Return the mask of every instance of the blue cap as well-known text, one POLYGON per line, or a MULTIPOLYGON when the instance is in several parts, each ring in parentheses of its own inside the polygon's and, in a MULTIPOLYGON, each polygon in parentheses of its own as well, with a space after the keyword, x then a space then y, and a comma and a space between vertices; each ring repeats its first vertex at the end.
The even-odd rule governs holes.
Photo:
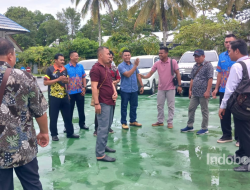
POLYGON ((198 56, 204 55, 204 50, 200 49, 196 49, 198 50, 195 50, 193 56, 197 55, 198 56))

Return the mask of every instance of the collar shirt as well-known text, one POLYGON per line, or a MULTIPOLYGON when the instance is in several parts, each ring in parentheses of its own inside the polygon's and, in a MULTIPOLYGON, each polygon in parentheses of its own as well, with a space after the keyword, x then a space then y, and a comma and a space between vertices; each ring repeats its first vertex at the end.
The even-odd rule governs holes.
MULTIPOLYGON (((205 61, 200 65, 199 65, 196 63, 193 67, 192 71, 191 72, 191 79, 193 79, 192 94, 193 96, 202 97, 203 97, 205 92, 206 92, 208 84, 208 80, 212 78, 213 78, 214 70, 212 64, 209 62, 205 64, 206 61, 205 61), (203 67, 199 70, 198 74, 197 72, 200 67, 203 67), (196 77, 195 75, 196 73, 196 77)), ((212 88, 210 91, 210 95, 212 90, 212 88)))
POLYGON ((121 91, 125 92, 130 93, 138 91, 137 76, 138 73, 139 75, 139 71, 137 67, 136 70, 130 77, 126 77, 122 74, 125 72, 130 71, 133 67, 134 66, 130 61, 130 65, 125 62, 123 62, 118 65, 118 69, 121 75, 121 82, 120 87, 121 91))
POLYGON ((225 92, 225 88, 230 71, 230 70, 232 66, 235 62, 236 61, 231 61, 230 57, 229 56, 228 51, 227 51, 225 52, 224 52, 219 55, 219 59, 218 64, 216 71, 222 74, 221 79, 220 87, 219 92, 223 92, 223 93, 225 92))
POLYGON ((86 76, 86 74, 83 65, 82 65, 78 63, 74 66, 70 63, 65 66, 65 67, 67 70, 69 77, 69 82, 67 86, 68 93, 70 94, 74 94, 81 93, 82 91, 83 85, 82 81, 86 76))
POLYGON ((226 109, 228 100, 232 94, 234 92, 241 81, 242 79, 242 67, 240 63, 237 62, 242 61, 244 61, 246 63, 248 71, 249 74, 250 72, 250 60, 248 56, 244 56, 237 60, 237 61, 232 67, 230 71, 230 73, 227 84, 226 83, 226 88, 223 100, 222 101, 220 108, 225 109, 226 109))
MULTIPOLYGON (((0 169, 7 169, 22 166, 32 161, 37 155, 37 149, 36 132, 33 123, 33 117, 41 117, 46 111, 48 107, 47 103, 38 85, 36 80, 30 73, 13 68, 8 79, 0 108, 0 169)), ((7 68, 12 68, 9 64, 5 62, 0 62, 0 83, 1 83, 5 72, 7 68)))

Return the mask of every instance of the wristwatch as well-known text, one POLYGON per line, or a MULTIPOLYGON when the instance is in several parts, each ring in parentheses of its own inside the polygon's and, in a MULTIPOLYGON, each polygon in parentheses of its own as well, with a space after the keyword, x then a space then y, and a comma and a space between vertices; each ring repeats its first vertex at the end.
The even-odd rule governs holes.
POLYGON ((182 85, 178 85, 178 87, 182 87, 182 85))

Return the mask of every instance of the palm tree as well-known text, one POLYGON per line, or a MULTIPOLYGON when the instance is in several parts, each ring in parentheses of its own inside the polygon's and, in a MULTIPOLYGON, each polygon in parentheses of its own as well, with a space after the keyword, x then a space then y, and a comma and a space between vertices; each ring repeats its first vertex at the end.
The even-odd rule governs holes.
MULTIPOLYGON (((161 28, 163 29, 163 41, 165 47, 166 45, 167 31, 167 27, 168 25, 167 20, 171 20, 175 26, 178 22, 179 17, 180 18, 184 18, 182 17, 187 16, 195 17, 196 15, 196 9, 194 5, 191 1, 187 0, 139 0, 130 8, 130 12, 133 14, 136 10, 141 9, 141 10, 136 21, 134 26, 136 27, 140 24, 147 22, 149 18, 151 19, 151 23, 154 27, 155 20, 156 20, 158 16, 160 19, 161 28)), ((129 0, 132 1, 134 0, 129 0)))
POLYGON ((230 16, 232 13, 232 16, 234 19, 237 13, 238 10, 239 12, 242 8, 242 7, 246 5, 245 2, 246 4, 247 0, 221 0, 221 6, 225 8, 227 10, 225 11, 228 16, 230 16))
MULTIPOLYGON (((101 27, 100 10, 103 8, 107 7, 107 8, 110 13, 113 11, 113 7, 111 1, 111 0, 84 0, 84 5, 82 8, 81 12, 83 17, 89 12, 87 11, 91 11, 91 15, 93 20, 95 24, 98 23, 99 31, 99 46, 101 46, 102 37, 101 36, 101 27)), ((121 2, 126 1, 124 0, 112 0, 112 1, 120 7, 121 6, 121 2)), ((75 2, 76 8, 82 0, 71 0, 72 4, 73 3, 75 2)))

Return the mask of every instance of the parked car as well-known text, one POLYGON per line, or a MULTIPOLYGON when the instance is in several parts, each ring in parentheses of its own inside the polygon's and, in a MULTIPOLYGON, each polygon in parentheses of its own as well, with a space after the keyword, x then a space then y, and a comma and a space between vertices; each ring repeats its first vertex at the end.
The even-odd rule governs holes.
POLYGON ((88 60, 84 60, 79 62, 79 64, 82 64, 84 68, 86 74, 86 78, 87 90, 91 90, 91 83, 89 74, 92 67, 97 61, 97 59, 90 59, 88 60))
MULTIPOLYGON (((181 80, 182 86, 184 90, 189 88, 191 79, 190 76, 192 69, 195 63, 195 62, 193 54, 195 52, 191 51, 188 51, 183 54, 178 63, 180 74, 181 72, 181 80)), ((208 51, 204 51, 205 53, 205 59, 206 61, 210 61, 214 68, 213 83, 212 88, 215 88, 217 80, 217 76, 218 74, 216 70, 218 62, 218 55, 216 51, 215 50, 212 50, 208 51)))
MULTIPOLYGON (((133 64, 137 57, 138 58, 140 59, 140 63, 139 64, 138 69, 140 73, 141 74, 146 75, 150 72, 152 67, 155 62, 159 60, 159 56, 157 55, 142 55, 144 56, 139 56, 131 57, 131 61, 133 64)), ((157 71, 148 79, 142 79, 142 82, 144 86, 144 90, 145 92, 149 92, 150 94, 154 94, 157 86, 158 84, 159 76, 158 78, 158 73, 157 71)), ((120 90, 120 82, 118 85, 118 90, 120 90)))

